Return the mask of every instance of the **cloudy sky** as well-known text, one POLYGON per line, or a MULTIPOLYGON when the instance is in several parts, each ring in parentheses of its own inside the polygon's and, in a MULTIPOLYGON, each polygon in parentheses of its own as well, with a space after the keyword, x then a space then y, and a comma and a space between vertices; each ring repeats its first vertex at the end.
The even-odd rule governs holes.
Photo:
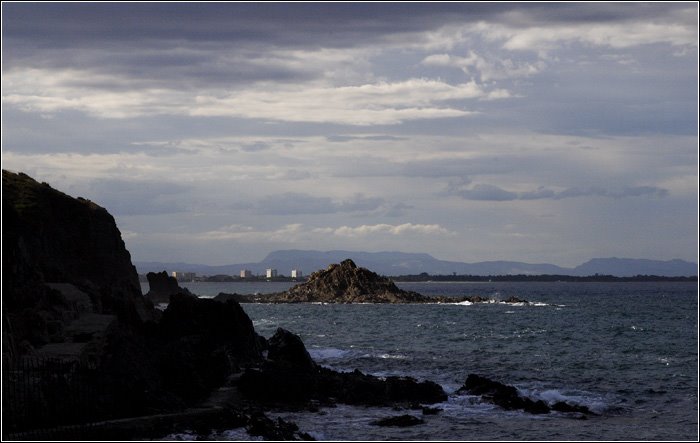
POLYGON ((294 4, 2 3, 2 168, 24 172, 71 195, 89 198, 106 207, 114 216, 134 260, 180 261, 217 264, 257 261, 274 249, 298 249, 427 252, 438 258, 471 262, 500 259, 574 266, 596 256, 698 260, 698 5, 691 3, 513 3, 392 3, 294 4))

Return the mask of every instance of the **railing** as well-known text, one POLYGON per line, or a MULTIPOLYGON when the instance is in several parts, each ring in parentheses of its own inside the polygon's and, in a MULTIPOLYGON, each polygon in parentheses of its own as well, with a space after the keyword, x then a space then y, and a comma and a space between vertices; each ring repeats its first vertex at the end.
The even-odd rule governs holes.
POLYGON ((102 418, 100 403, 101 389, 94 364, 76 361, 42 357, 23 357, 10 361, 3 361, 2 393, 3 397, 3 439, 28 439, 41 436, 45 438, 55 434, 56 438, 78 437, 89 424, 102 418))

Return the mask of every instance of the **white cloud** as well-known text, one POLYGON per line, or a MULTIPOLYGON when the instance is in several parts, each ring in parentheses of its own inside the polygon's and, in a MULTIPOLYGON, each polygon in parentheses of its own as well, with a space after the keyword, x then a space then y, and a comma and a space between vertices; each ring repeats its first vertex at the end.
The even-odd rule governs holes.
MULTIPOLYGON (((633 22, 591 23, 583 22, 578 24, 572 23, 557 25, 518 27, 492 23, 479 23, 476 28, 488 39, 501 42, 504 49, 513 50, 541 51, 553 49, 560 45, 574 42, 578 42, 590 45, 617 48, 626 48, 643 45, 662 43, 678 46, 697 46, 698 37, 697 24, 665 21, 661 18, 655 22, 633 22)), ((691 13, 697 17, 697 9, 693 9, 691 13)))
POLYGON ((419 224, 407 223, 395 225, 387 224, 363 225, 352 227, 348 226, 332 227, 321 227, 313 228, 297 223, 285 225, 278 229, 266 230, 260 230, 247 225, 234 224, 194 235, 198 239, 211 241, 232 240, 246 243, 251 242, 276 243, 295 243, 331 236, 345 238, 357 238, 384 235, 399 237, 430 236, 448 236, 454 234, 438 224, 419 224))
POLYGON ((410 120, 468 116, 475 113, 454 107, 441 105, 444 101, 485 98, 489 97, 489 92, 473 82, 454 85, 435 80, 414 78, 396 82, 382 82, 353 86, 301 88, 297 87, 260 88, 234 92, 224 97, 203 95, 196 98, 197 104, 190 114, 204 116, 230 115, 241 117, 300 122, 332 123, 358 125, 395 124, 410 120))
POLYGON ((419 224, 405 223, 398 225, 384 224, 366 225, 356 226, 358 227, 343 226, 336 228, 317 228, 312 231, 315 233, 324 234, 328 234, 341 237, 363 237, 378 234, 387 234, 396 236, 403 235, 449 235, 453 233, 438 224, 419 224))
POLYGON ((292 243, 299 240, 304 233, 302 224, 288 224, 278 229, 266 231, 258 230, 254 227, 237 224, 222 227, 217 229, 204 232, 195 235, 196 238, 203 240, 217 241, 226 240, 233 240, 243 242, 275 242, 292 243))
POLYGON ((493 56, 485 57, 470 49, 466 57, 444 53, 440 54, 433 54, 425 57, 421 63, 428 66, 451 67, 460 69, 466 74, 479 77, 481 81, 486 82, 490 81, 531 76, 536 74, 545 68, 545 63, 540 60, 531 63, 515 61, 509 58, 497 58, 493 56))
POLYGON ((214 89, 207 91, 195 91, 163 87, 134 89, 121 91, 98 87, 84 87, 93 84, 96 76, 100 78, 99 84, 128 84, 127 78, 77 70, 14 69, 4 73, 7 94, 2 96, 4 103, 28 112, 50 113, 65 110, 75 110, 103 118, 128 118, 153 115, 178 115, 208 117, 237 117, 296 122, 334 123, 356 125, 398 124, 404 121, 412 120, 470 116, 475 113, 444 102, 457 100, 505 98, 509 95, 503 90, 488 90, 472 81, 454 85, 438 80, 415 78, 392 82, 378 82, 346 86, 288 85, 263 83, 236 90, 214 89))

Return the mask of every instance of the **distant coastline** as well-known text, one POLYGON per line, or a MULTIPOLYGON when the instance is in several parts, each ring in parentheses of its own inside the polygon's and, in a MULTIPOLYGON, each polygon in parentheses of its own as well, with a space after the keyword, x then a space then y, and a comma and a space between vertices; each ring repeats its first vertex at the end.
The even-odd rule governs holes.
POLYGON ((698 282, 698 276, 688 276, 674 277, 651 275, 640 275, 628 277, 620 277, 609 275, 576 276, 566 275, 505 275, 487 276, 465 275, 403 275, 390 278, 396 282, 509 282, 621 282, 698 282))
MULTIPOLYGON (((423 273, 422 274, 390 276, 386 276, 396 282, 698 282, 698 276, 681 276, 675 277, 652 275, 641 275, 625 277, 619 277, 611 275, 598 275, 582 276, 560 275, 466 275, 434 275, 423 273)), ((269 278, 262 276, 255 276, 243 278, 235 276, 225 275, 205 276, 198 276, 191 280, 195 282, 230 282, 234 283, 259 282, 296 282, 301 283, 306 281, 306 277, 296 278, 284 276, 269 278)), ((142 283, 147 281, 145 274, 139 274, 139 279, 142 283)))

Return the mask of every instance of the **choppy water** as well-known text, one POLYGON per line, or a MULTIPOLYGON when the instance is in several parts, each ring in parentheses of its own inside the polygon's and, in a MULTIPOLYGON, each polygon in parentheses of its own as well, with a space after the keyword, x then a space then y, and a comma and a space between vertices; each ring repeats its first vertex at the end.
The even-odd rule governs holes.
MULTIPOLYGON (((279 326, 300 334, 313 358, 320 364, 340 370, 358 369, 376 375, 406 375, 439 382, 450 395, 449 400, 437 406, 444 410, 436 416, 426 416, 424 425, 401 429, 376 427, 368 424, 379 417, 420 412, 346 406, 324 409, 319 413, 283 413, 278 416, 295 421, 304 432, 329 440, 698 440, 698 285, 694 283, 399 283, 400 287, 429 295, 488 295, 501 300, 513 295, 536 303, 524 306, 503 304, 353 305, 296 304, 284 305, 243 304, 259 333, 269 338, 279 326), (471 372, 515 386, 525 394, 551 402, 562 400, 587 406, 601 415, 578 421, 563 414, 533 415, 480 403, 476 397, 453 394, 471 372)), ((185 283, 192 292, 209 297, 221 292, 275 292, 291 286, 286 283, 260 283, 251 289, 240 287, 241 283, 185 283)))

